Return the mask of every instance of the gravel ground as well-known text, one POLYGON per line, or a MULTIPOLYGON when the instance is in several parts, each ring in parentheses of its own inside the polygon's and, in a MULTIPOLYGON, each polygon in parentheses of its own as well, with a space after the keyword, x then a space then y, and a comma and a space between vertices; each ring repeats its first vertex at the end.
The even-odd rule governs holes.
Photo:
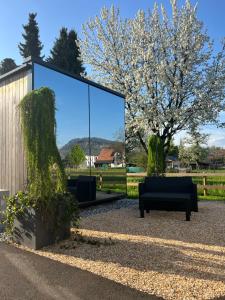
POLYGON ((101 205, 88 207, 89 208, 80 209, 80 216, 83 217, 87 217, 101 213, 104 213, 115 209, 119 209, 124 208, 136 206, 138 202, 137 203, 137 199, 122 199, 107 203, 101 205))
POLYGON ((191 222, 186 222, 184 212, 168 212, 152 211, 143 219, 139 218, 137 202, 130 207, 118 209, 111 209, 106 212, 93 214, 82 218, 79 231, 79 239, 74 229, 70 239, 53 246, 34 252, 58 261, 92 272, 101 276, 148 293, 160 296, 167 300, 178 299, 186 300, 199 299, 211 299, 225 295, 225 203, 213 202, 199 202, 199 212, 192 214, 191 222))

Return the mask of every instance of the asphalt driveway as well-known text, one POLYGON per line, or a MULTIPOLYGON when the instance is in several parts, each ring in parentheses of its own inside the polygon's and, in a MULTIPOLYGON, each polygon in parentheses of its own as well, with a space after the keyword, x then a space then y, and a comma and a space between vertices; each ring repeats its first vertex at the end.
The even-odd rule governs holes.
POLYGON ((57 262, 47 258, 36 255, 32 253, 26 252, 4 243, 0 241, 0 300, 25 300, 29 299, 36 300, 46 300, 50 299, 63 300, 102 300, 107 299, 114 300, 132 299, 130 300, 146 299, 150 300, 163 299, 149 295, 119 284, 86 271, 57 262))

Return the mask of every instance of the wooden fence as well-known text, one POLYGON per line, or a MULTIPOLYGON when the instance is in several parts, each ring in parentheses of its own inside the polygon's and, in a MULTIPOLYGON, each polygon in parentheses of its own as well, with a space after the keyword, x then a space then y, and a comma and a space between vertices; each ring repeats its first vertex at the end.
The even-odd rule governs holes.
MULTIPOLYGON (((202 184, 199 184, 197 185, 198 189, 203 189, 204 196, 206 196, 208 190, 225 190, 225 185, 208 185, 207 182, 207 177, 225 177, 225 173, 167 173, 166 176, 169 177, 175 177, 173 176, 179 177, 184 176, 197 177, 201 177, 202 179, 202 184)), ((144 173, 127 173, 127 178, 131 177, 137 177, 142 178, 146 176, 148 174, 144 173)), ((127 186, 133 187, 137 187, 138 186, 138 182, 127 182, 127 186)))

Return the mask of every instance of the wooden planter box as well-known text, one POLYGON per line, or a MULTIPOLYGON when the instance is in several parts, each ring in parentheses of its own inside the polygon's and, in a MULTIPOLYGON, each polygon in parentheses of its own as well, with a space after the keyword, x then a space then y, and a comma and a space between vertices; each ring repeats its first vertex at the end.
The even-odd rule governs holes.
POLYGON ((32 208, 28 208, 21 216, 17 217, 14 221, 13 236, 13 240, 17 243, 28 247, 36 250, 49 245, 53 244, 58 241, 68 238, 70 235, 70 224, 61 224, 60 227, 56 225, 56 217, 49 215, 45 217, 42 216, 39 211, 37 211, 32 208))

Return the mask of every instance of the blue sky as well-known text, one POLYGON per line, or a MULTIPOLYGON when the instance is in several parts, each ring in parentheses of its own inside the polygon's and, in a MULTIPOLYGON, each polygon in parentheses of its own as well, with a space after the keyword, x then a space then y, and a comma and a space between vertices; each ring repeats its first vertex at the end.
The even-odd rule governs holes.
MULTIPOLYGON (((125 17, 133 17, 139 8, 144 9, 153 8, 154 0, 90 0, 11 0, 0 0, 0 60, 6 57, 11 57, 15 59, 18 65, 22 62, 17 45, 22 39, 21 35, 22 31, 22 24, 26 24, 29 12, 37 12, 37 20, 39 24, 40 32, 40 38, 44 45, 43 53, 47 57, 55 39, 58 35, 60 28, 63 26, 74 29, 81 35, 82 24, 92 17, 98 14, 103 5, 108 7, 113 4, 121 8, 121 14, 125 17)), ((209 34, 215 41, 215 49, 219 50, 220 41, 225 34, 225 19, 224 15, 225 9, 225 0, 198 0, 198 13, 199 19, 203 21, 205 26, 209 34)), ((211 133, 209 144, 219 145, 225 147, 225 130, 219 130, 214 127, 212 128, 207 127, 203 129, 211 133)), ((163 3, 168 11, 170 7, 169 0, 160 0, 156 3, 163 3)), ((183 134, 177 136, 176 140, 178 144, 180 138, 183 134)), ((178 4, 183 4, 185 0, 178 0, 178 4)), ((192 0, 192 4, 197 2, 192 0)))
MULTIPOLYGON (((75 138, 89 137, 89 114, 88 91, 88 85, 72 78, 39 65, 35 64, 34 73, 34 84, 35 88, 46 86, 54 90, 56 101, 57 139, 57 143, 60 148, 66 144, 71 140, 75 138)), ((94 87, 90 86, 90 137, 97 137, 112 140, 116 140, 116 135, 124 125, 124 99, 94 87)))
MULTIPOLYGON (((21 40, 22 24, 28 23, 27 22, 29 12, 37 12, 37 20, 39 24, 41 41, 44 43, 44 54, 48 55, 54 41, 58 35, 59 29, 63 26, 75 29, 80 35, 82 26, 88 19, 98 14, 100 10, 103 6, 109 6, 113 4, 120 7, 123 17, 133 17, 139 8, 146 10, 153 7, 155 1, 151 0, 93 0, 32 0, 0 0, 0 60, 6 57, 13 57, 19 65, 22 61, 17 46, 21 40)), ((225 0, 198 0, 198 13, 199 17, 204 23, 211 37, 214 39, 218 48, 219 42, 224 35, 225 21, 224 15, 225 9, 225 0)), ((163 3, 167 9, 171 8, 169 0, 160 0, 156 3, 163 3)), ((182 0, 178 1, 179 5, 185 2, 182 0)), ((193 3, 197 2, 192 0, 193 3)))

